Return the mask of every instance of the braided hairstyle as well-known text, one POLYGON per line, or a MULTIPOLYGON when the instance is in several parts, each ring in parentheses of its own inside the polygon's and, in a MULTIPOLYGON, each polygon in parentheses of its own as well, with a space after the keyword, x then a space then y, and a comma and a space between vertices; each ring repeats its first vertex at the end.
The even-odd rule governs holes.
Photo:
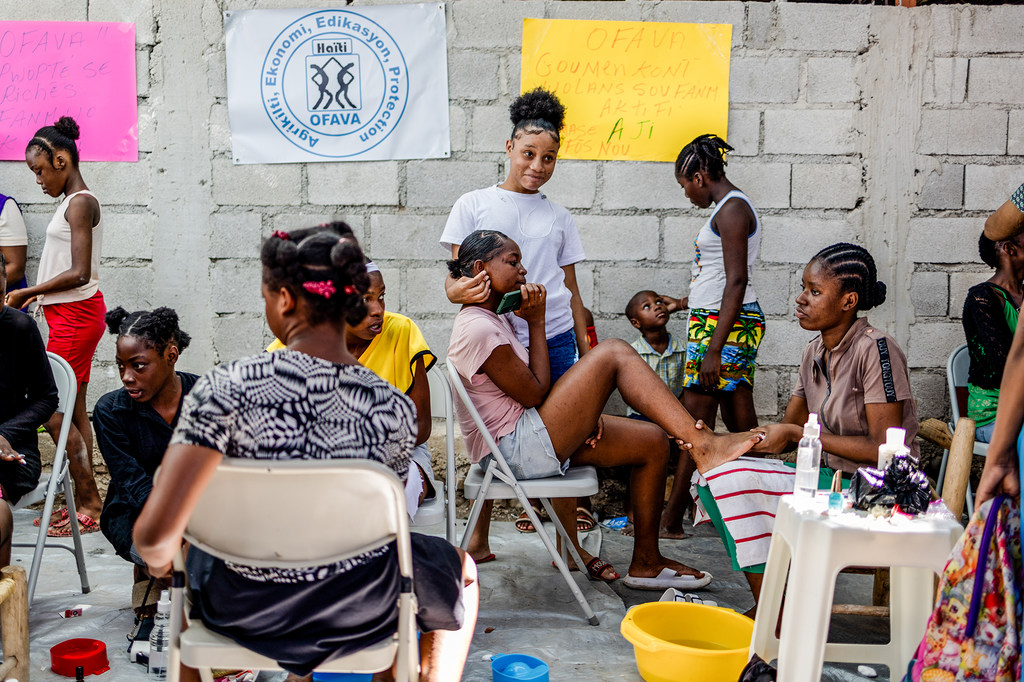
POLYGON ((565 108, 554 94, 539 87, 516 98, 509 108, 510 116, 513 126, 511 137, 514 140, 524 134, 532 134, 547 132, 553 136, 556 141, 560 141, 560 132, 564 124, 565 108))
POLYGON ((190 335, 180 329, 178 315, 172 308, 160 307, 150 311, 127 312, 123 307, 118 306, 106 314, 105 320, 109 333, 122 337, 129 336, 142 340, 147 346, 162 354, 169 344, 174 344, 180 354, 190 345, 190 335))
POLYGON ((456 279, 463 277, 473 277, 472 266, 477 260, 488 262, 497 255, 510 239, 500 231, 492 230, 476 230, 465 238, 459 248, 458 257, 447 262, 451 276, 456 279))
POLYGON ((721 180, 725 175, 725 154, 734 149, 721 138, 712 134, 705 134, 698 137, 682 148, 675 162, 675 173, 676 177, 692 178, 698 171, 705 173, 711 181, 721 180))
POLYGON ((75 141, 80 138, 80 128, 74 119, 68 116, 62 116, 53 125, 40 128, 26 146, 26 155, 34 146, 46 154, 52 166, 54 159, 54 154, 59 150, 67 151, 70 155, 72 166, 77 167, 79 163, 79 152, 75 141))
POLYGON ((842 293, 854 292, 858 294, 857 310, 869 310, 885 302, 887 288, 885 284, 877 280, 877 272, 874 260, 868 251, 860 246, 848 243, 837 243, 818 252, 810 261, 818 264, 839 280, 842 293))
POLYGON ((983 262, 993 268, 999 268, 998 242, 990 239, 982 233, 979 238, 978 247, 979 255, 983 262))
POLYGON ((327 321, 343 321, 353 326, 362 321, 366 314, 366 306, 362 298, 369 286, 364 255, 350 227, 341 220, 313 227, 288 232, 276 231, 262 244, 261 259, 264 270, 263 281, 272 288, 287 288, 296 299, 302 298, 307 302, 309 311, 308 324, 317 325, 327 321))

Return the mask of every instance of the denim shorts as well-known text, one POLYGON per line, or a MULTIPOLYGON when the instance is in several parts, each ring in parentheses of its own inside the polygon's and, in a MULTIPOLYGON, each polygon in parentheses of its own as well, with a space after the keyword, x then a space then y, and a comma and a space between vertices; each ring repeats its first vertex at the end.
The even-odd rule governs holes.
MULTIPOLYGON (((563 463, 558 460, 546 428, 536 409, 528 408, 520 417, 513 432, 503 437, 498 444, 499 449, 516 478, 524 480, 543 478, 564 474, 569 466, 568 457, 563 463)), ((489 453, 481 462, 481 466, 488 467, 494 456, 489 453)))
POLYGON ((547 339, 549 357, 550 375, 551 384, 553 384, 579 360, 579 353, 574 330, 571 329, 567 331, 547 339))

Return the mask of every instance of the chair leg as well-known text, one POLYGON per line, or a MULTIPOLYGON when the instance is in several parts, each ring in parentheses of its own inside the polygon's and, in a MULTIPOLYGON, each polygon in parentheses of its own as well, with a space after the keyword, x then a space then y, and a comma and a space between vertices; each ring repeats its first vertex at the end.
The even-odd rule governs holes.
POLYGON ((71 527, 75 558, 80 579, 83 594, 89 594, 90 588, 85 562, 85 555, 77 520, 77 512, 69 470, 65 468, 62 478, 69 516, 69 523, 71 527))
POLYGON ((486 496, 493 476, 493 470, 494 466, 492 462, 485 472, 484 477, 479 490, 472 506, 465 530, 459 546, 464 551, 466 551, 473 531, 479 519, 483 504, 486 500, 486 496))
POLYGON ((28 598, 30 606, 34 598, 34 594, 47 538, 47 532, 49 528, 49 521, 52 515, 57 481, 56 477, 60 472, 52 472, 42 514, 40 518, 40 524, 29 573, 28 586, 28 598))
POLYGON ((945 479, 945 475, 950 452, 948 449, 943 451, 938 477, 936 483, 936 493, 941 497, 945 479))
MULTIPOLYGON (((599 625, 599 620, 580 589, 571 575, 569 570, 546 531, 538 516, 521 490, 516 486, 517 495, 526 512, 535 526, 537 532, 582 610, 589 623, 595 626, 599 625)), ((573 544, 569 542, 564 530, 553 511, 549 500, 541 499, 542 503, 558 529, 577 563, 580 570, 584 570, 584 565, 573 544)))

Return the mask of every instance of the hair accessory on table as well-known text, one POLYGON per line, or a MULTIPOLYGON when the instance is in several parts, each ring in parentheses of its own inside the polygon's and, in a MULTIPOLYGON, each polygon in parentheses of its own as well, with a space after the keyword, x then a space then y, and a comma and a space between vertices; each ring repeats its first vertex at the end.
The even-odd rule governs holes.
POLYGON ((349 295, 354 294, 358 291, 356 289, 353 285, 349 284, 351 285, 346 285, 344 288, 344 292, 349 295))
POLYGON ((322 281, 309 281, 302 284, 303 288, 311 293, 317 294, 329 300, 337 291, 333 283, 329 280, 324 280, 322 281))
POLYGON ((290 235, 286 232, 279 230, 275 230, 272 234, 272 236, 280 239, 286 241, 290 241, 290 235))

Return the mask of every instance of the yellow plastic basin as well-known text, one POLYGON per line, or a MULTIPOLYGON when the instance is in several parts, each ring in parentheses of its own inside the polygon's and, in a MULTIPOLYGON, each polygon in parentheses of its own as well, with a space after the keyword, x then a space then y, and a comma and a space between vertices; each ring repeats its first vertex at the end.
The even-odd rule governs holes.
POLYGON ((680 602, 652 602, 634 607, 627 613, 620 626, 622 636, 633 645, 637 666, 640 674, 646 682, 712 682, 737 680, 748 659, 748 651, 753 629, 753 620, 727 609, 680 602))

